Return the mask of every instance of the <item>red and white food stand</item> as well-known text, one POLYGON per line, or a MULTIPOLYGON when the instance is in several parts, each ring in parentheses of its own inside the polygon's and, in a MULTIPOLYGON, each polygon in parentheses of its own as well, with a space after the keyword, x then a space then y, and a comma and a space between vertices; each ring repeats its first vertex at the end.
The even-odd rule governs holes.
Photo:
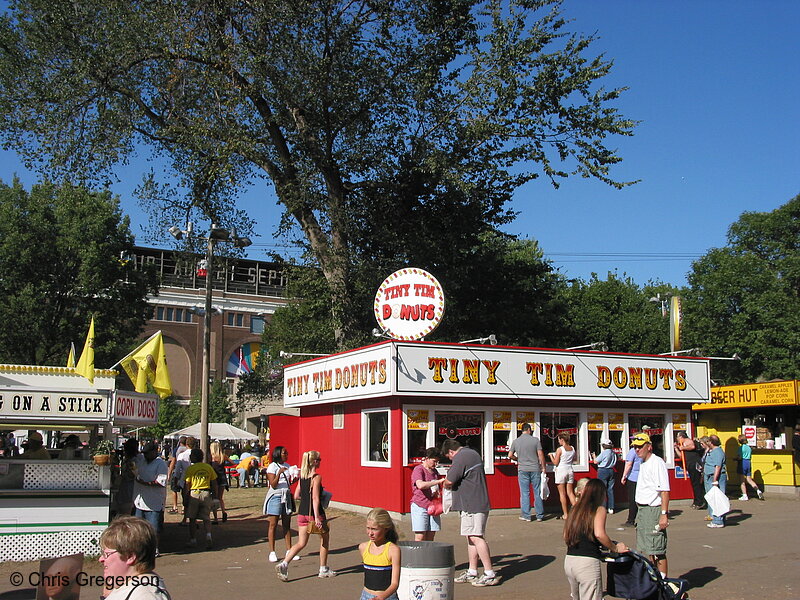
MULTIPOLYGON (((379 327, 374 333, 391 337, 389 341, 288 366, 284 373, 284 406, 299 408, 300 417, 271 416, 272 445, 286 445, 294 457, 313 449, 322 453, 325 488, 333 492, 334 504, 356 510, 379 506, 398 514, 409 512, 411 471, 429 446, 439 447, 446 438, 454 438, 477 451, 484 459, 492 509, 511 509, 519 506, 517 466, 507 459, 509 446, 525 422, 532 424, 546 454, 557 449, 557 434, 569 432, 578 451, 574 468, 578 477, 596 475, 589 453, 600 451, 600 439, 608 436, 622 458, 629 450, 629 436, 646 430, 654 441, 654 451, 666 460, 673 480, 672 499, 691 498, 691 483, 676 473, 673 451, 674 434, 680 430, 691 432, 690 405, 709 401, 709 361, 701 358, 622 354, 418 341, 433 331, 444 315, 443 289, 430 273, 409 267, 387 277, 376 294, 374 310, 379 327)), ((616 486, 620 499, 624 501, 625 486, 616 486)), ((492 336, 478 341, 496 343, 492 336)))
MULTIPOLYGON (((555 450, 558 432, 569 432, 578 451, 574 467, 578 477, 594 475, 589 452, 600 452, 600 438, 608 435, 623 457, 629 448, 629 436, 645 429, 654 441, 655 451, 666 460, 673 478, 673 499, 691 498, 689 480, 674 477, 673 439, 676 432, 691 427, 690 410, 693 403, 707 402, 709 395, 709 367, 706 359, 393 340, 288 366, 284 378, 284 404, 301 409, 299 418, 274 416, 272 420, 273 444, 287 446, 294 457, 311 448, 322 453, 325 484, 338 504, 351 508, 380 506, 397 513, 409 512, 410 471, 429 446, 438 446, 449 436, 478 451, 484 459, 493 510, 520 506, 516 465, 507 460, 508 447, 525 421, 532 423, 546 453, 555 450)), ((616 486, 623 501, 624 486, 616 486)))

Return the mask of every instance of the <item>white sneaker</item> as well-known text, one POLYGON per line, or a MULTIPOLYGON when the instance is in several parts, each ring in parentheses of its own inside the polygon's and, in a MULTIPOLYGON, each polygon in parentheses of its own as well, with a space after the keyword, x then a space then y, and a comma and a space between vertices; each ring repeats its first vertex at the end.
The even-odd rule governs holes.
POLYGON ((478 580, 478 574, 470 574, 469 571, 464 571, 463 573, 454 579, 454 583, 471 583, 478 580))
POLYGON ((485 574, 479 578, 471 582, 473 586, 481 587, 488 586, 493 586, 499 584, 499 577, 495 576, 490 577, 485 574))
POLYGON ((275 566, 276 573, 279 579, 284 582, 288 582, 288 566, 284 563, 280 563, 275 566))
POLYGON ((608 514, 612 515, 614 514, 614 510, 612 509, 608 509, 607 512, 608 514))
POLYGON ((738 498, 738 500, 743 501, 748 501, 749 499, 749 497, 745 494, 744 494, 738 498))
POLYGON ((756 489, 757 495, 759 500, 764 500, 764 496, 763 492, 759 489, 756 489))
POLYGON ((278 562, 278 559, 276 554, 274 551, 270 552, 270 553, 268 558, 269 562, 276 563, 278 562))
POLYGON ((320 569, 318 576, 320 578, 329 578, 336 577, 338 573, 334 571, 328 567, 329 568, 320 569))

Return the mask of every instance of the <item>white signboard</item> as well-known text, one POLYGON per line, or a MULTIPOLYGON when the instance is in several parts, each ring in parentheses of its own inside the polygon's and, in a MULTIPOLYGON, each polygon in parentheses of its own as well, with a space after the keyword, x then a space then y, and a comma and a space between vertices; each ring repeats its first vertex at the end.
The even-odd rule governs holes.
POLYGON ((419 340, 432 332, 441 322, 444 312, 444 295, 441 286, 436 278, 426 271, 416 268, 405 268, 395 272, 384 280, 376 294, 374 302, 374 313, 379 326, 390 338, 402 340, 419 340))
POLYGON ((70 421, 91 422, 104 422, 108 421, 110 410, 109 396, 105 394, 74 391, 44 391, 27 388, 11 389, 5 388, 0 391, 0 418, 5 419, 70 421))
POLYGON ((710 393, 708 360, 680 357, 644 356, 515 348, 477 347, 434 343, 389 342, 382 344, 286 367, 284 382, 284 403, 286 407, 393 395, 416 396, 473 396, 482 398, 560 400, 587 402, 632 401, 707 402, 710 393))
POLYGON ((117 390, 114 395, 113 423, 117 425, 153 425, 157 423, 159 411, 159 397, 155 394, 149 394, 117 390))
POLYGON ((481 348, 432 344, 409 344, 397 343, 396 347, 397 357, 397 381, 395 389, 397 394, 451 395, 455 394, 486 397, 594 400, 660 400, 684 402, 704 402, 710 397, 708 360, 654 356, 641 356, 499 348, 481 348))
POLYGON ((359 349, 354 351, 313 360, 286 367, 284 373, 284 406, 289 407, 359 398, 384 396, 390 393, 389 373, 392 344, 386 343, 380 345, 359 349))

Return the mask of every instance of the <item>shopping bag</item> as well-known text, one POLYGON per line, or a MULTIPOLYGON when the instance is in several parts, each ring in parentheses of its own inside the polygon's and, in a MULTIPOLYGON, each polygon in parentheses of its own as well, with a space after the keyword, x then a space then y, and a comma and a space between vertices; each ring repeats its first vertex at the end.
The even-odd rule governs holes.
POLYGON ((711 508, 713 516, 720 517, 724 515, 730 511, 730 502, 725 493, 720 490, 718 486, 712 486, 710 490, 705 495, 706 501, 711 508))
POLYGON ((543 500, 547 500, 550 494, 549 483, 546 473, 542 473, 541 479, 540 490, 540 495, 543 500))
POLYGON ((443 513, 448 513, 452 506, 452 490, 448 488, 444 488, 442 491, 442 503, 443 513))
POLYGON ((431 516, 440 516, 443 512, 443 505, 441 496, 435 496, 431 501, 427 509, 427 513, 431 516))

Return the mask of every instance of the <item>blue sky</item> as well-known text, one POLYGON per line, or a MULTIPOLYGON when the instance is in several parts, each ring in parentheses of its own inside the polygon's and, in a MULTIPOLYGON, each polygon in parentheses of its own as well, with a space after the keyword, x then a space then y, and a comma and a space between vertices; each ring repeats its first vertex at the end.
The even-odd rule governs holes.
MULTIPOLYGON (((633 137, 613 140, 624 160, 612 173, 617 180, 638 180, 642 182, 620 191, 593 180, 569 179, 556 191, 542 178, 518 191, 513 206, 520 214, 508 231, 538 240, 545 253, 566 276, 587 279, 594 271, 603 279, 609 271, 628 274, 640 285, 652 279, 683 286, 692 261, 711 248, 725 245, 727 228, 745 211, 772 211, 800 193, 800 41, 800 1, 782 0, 766 2, 724 1, 671 1, 565 0, 564 15, 575 20, 571 30, 600 36, 593 49, 614 60, 615 66, 604 86, 630 88, 617 103, 624 116, 641 121, 633 137)), ((258 235, 249 256, 260 260, 273 243, 272 232, 279 211, 260 189, 243 195, 241 205, 258 223, 258 235)), ((133 221, 139 244, 158 245, 141 234, 139 212, 131 192, 141 178, 139 162, 121 172, 123 182, 113 187, 133 221)), ((0 153, 0 178, 8 182, 16 171, 28 186, 33 180, 12 154, 0 153)))

